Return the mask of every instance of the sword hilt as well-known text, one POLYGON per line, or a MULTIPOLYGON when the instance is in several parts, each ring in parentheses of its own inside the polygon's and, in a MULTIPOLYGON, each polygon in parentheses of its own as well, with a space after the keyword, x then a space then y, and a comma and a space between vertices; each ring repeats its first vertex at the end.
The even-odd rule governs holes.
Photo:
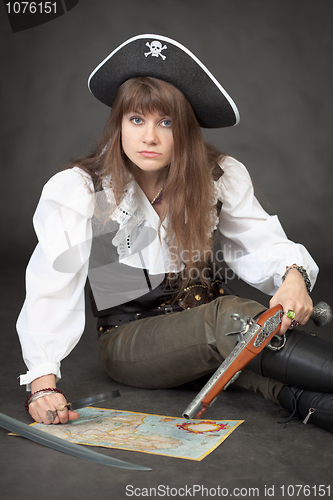
POLYGON ((332 319, 333 315, 332 314, 332 309, 326 302, 322 301, 321 301, 315 306, 314 307, 313 312, 310 317, 313 321, 316 326, 320 327, 324 326, 329 323, 332 319))

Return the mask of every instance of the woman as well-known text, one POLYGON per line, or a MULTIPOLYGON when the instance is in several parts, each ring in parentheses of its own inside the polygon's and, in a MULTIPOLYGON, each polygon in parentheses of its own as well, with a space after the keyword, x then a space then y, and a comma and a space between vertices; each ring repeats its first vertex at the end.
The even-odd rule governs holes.
MULTIPOLYGON (((73 162, 68 169, 54 176, 45 186, 33 221, 39 242, 27 269, 27 295, 17 326, 28 371, 20 380, 32 393, 25 404, 33 419, 48 424, 52 421, 49 410, 54 414, 54 424, 77 418, 79 414, 66 408, 66 398, 55 386, 60 375, 60 362, 78 342, 84 328, 84 288, 87 276, 90 284, 93 310, 98 319, 98 351, 109 376, 121 383, 147 388, 173 387, 198 378, 215 370, 236 344, 236 337, 224 335, 236 329, 231 314, 255 317, 266 309, 262 304, 234 296, 223 281, 222 253, 226 263, 239 277, 272 296, 270 306, 281 304, 285 312, 280 329, 281 335, 298 324, 305 324, 313 311, 309 293, 315 282, 318 268, 304 247, 288 240, 276 217, 269 216, 256 201, 249 175, 242 164, 205 144, 199 127, 221 127, 235 125, 239 119, 237 108, 227 93, 197 58, 179 43, 158 35, 139 35, 122 44, 96 68, 89 80, 90 90, 98 99, 112 108, 103 136, 91 155, 73 162)), ((279 353, 264 352, 239 377, 236 384, 262 394, 303 418, 312 406, 327 413, 314 412, 310 421, 332 432, 333 349, 331 344, 294 330, 288 337, 287 344, 279 353)))

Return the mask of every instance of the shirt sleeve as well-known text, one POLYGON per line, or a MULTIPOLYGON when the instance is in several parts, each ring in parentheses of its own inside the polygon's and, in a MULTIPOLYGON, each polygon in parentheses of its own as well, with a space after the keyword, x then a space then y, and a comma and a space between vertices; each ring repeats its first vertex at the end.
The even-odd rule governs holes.
POLYGON ((78 342, 84 330, 85 321, 84 288, 87 276, 92 234, 91 223, 93 212, 93 190, 91 178, 77 167, 58 173, 45 185, 33 219, 34 226, 38 239, 38 244, 29 262, 26 273, 26 298, 17 322, 17 329, 22 348, 23 358, 28 369, 27 374, 19 376, 21 385, 26 384, 29 391, 31 381, 46 374, 55 374, 57 380, 61 377, 60 363, 70 352, 78 342))
POLYGON ((305 268, 309 275, 312 287, 314 286, 318 272, 318 267, 309 253, 303 245, 292 242, 287 237, 276 215, 271 216, 261 206, 255 196, 251 179, 244 165, 233 158, 227 157, 222 164, 223 174, 217 182, 217 193, 222 205, 219 221, 219 227, 222 237, 222 248, 225 262, 235 274, 249 284, 269 295, 273 295, 282 283, 282 277, 288 265, 296 264, 305 268))

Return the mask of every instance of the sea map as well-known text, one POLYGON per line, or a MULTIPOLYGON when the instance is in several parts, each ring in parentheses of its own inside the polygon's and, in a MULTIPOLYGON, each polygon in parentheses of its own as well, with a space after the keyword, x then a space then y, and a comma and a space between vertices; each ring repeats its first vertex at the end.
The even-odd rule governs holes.
POLYGON ((156 454, 200 461, 220 445, 243 421, 239 420, 187 420, 179 418, 116 410, 88 407, 77 410, 80 415, 79 419, 63 424, 54 425, 32 424, 37 428, 62 439, 78 444, 122 449, 156 454))

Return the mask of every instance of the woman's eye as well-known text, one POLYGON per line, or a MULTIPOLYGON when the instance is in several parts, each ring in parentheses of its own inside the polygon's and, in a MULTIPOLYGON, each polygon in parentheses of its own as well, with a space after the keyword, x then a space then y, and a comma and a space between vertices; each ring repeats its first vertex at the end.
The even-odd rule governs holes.
POLYGON ((164 127, 171 127, 171 120, 167 119, 166 119, 162 121, 161 124, 164 127))
POLYGON ((129 120, 131 121, 135 124, 140 124, 142 123, 142 119, 138 117, 133 117, 129 120))

